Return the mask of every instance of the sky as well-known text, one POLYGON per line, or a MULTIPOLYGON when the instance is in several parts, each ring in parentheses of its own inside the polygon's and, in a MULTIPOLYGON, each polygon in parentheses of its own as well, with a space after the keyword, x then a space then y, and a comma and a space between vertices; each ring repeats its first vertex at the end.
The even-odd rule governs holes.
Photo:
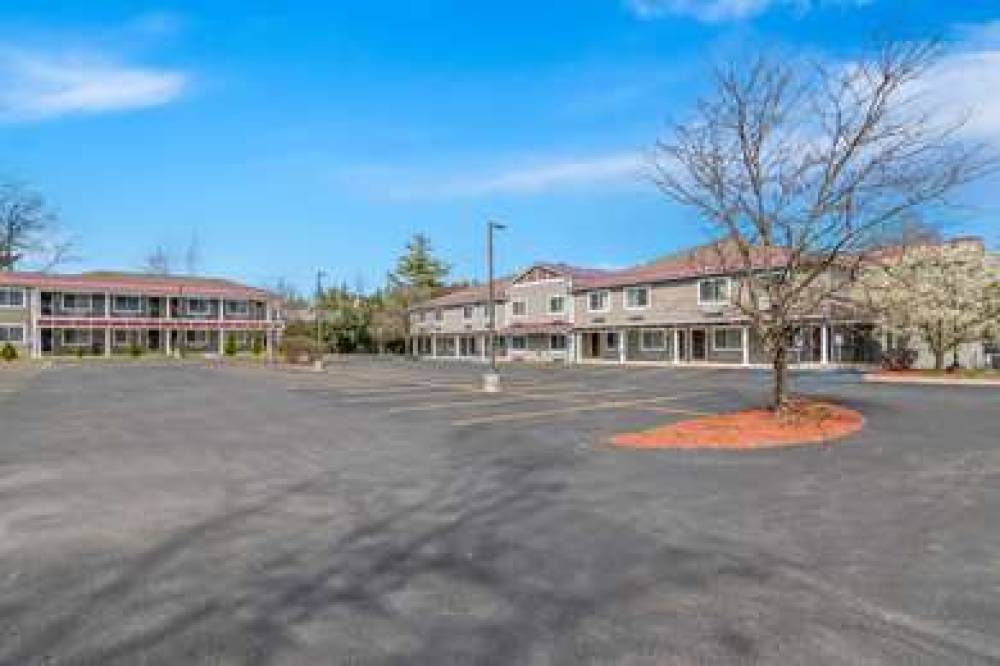
MULTIPOLYGON (((877 36, 944 39, 947 50, 932 87, 944 101, 971 110, 968 138, 1000 145, 1000 2, 993 0, 516 0, 471 2, 467 0, 183 1, 149 4, 135 1, 5 0, 0 6, 0 176, 31 184, 58 210, 62 232, 74 239, 77 258, 66 270, 139 269, 152 249, 160 245, 180 259, 196 238, 199 271, 266 286, 284 278, 308 292, 321 268, 329 281, 371 289, 379 285, 412 233, 425 232, 456 278, 483 279, 483 223, 492 218, 508 225, 496 240, 498 272, 509 272, 539 259, 610 268, 634 264, 704 240, 706 228, 692 213, 666 200, 642 174, 645 156, 671 120, 683 119, 707 88, 711 66, 764 49, 838 61, 855 56, 877 36)), ((979 234, 1000 247, 1000 191, 996 177, 962 193, 963 208, 948 221, 950 233, 979 234)))

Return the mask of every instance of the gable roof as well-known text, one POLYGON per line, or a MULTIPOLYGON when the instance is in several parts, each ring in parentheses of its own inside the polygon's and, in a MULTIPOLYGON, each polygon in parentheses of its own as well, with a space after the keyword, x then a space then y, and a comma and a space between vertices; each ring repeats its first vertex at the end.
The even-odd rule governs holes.
MULTIPOLYGON (((457 288, 447 293, 417 303, 410 309, 420 309, 472 304, 488 301, 488 284, 457 288)), ((494 280, 495 301, 506 301, 505 292, 510 283, 509 279, 494 280)))
POLYGON ((253 298, 265 300, 277 300, 276 296, 266 290, 248 286, 227 279, 207 277, 154 275, 113 271, 93 271, 76 274, 58 274, 34 272, 0 272, 0 285, 49 289, 113 291, 118 292, 137 292, 154 295, 181 295, 241 298, 253 298))

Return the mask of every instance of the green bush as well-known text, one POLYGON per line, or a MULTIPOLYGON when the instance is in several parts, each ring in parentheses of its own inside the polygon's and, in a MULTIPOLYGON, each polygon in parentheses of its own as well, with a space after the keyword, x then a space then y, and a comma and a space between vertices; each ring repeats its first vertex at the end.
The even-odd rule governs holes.
POLYGON ((133 341, 129 347, 129 353, 134 359, 143 355, 143 349, 137 342, 133 341))
POLYGON ((6 342, 0 350, 0 357, 6 362, 12 362, 18 359, 18 354, 17 349, 9 342, 6 342))
POLYGON ((78 359, 82 359, 85 355, 85 349, 82 347, 77 347, 75 350, 75 354, 78 359))
POLYGON ((264 353, 264 341, 263 337, 258 335, 259 336, 254 336, 252 343, 252 351, 253 355, 259 357, 264 353))
POLYGON ((322 354, 322 349, 315 339, 310 337, 297 335, 295 336, 285 336, 281 342, 281 352, 285 359, 291 363, 312 362, 321 358, 322 354))
POLYGON ((224 354, 231 357, 236 355, 238 350, 238 346, 234 335, 230 335, 226 337, 224 345, 224 354))

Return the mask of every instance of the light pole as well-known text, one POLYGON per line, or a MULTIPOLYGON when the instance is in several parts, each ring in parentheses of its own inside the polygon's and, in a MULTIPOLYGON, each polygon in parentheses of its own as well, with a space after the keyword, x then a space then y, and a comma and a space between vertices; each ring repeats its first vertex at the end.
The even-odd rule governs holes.
POLYGON ((507 226, 488 219, 486 227, 486 250, 488 293, 487 313, 488 321, 488 331, 487 340, 490 363, 489 371, 484 377, 484 392, 497 392, 499 388, 499 375, 496 362, 495 337, 496 327, 495 304, 494 264, 493 235, 495 230, 504 230, 507 226))
POLYGON ((318 269, 316 276, 316 287, 315 306, 314 308, 316 320, 316 333, 317 349, 320 355, 320 359, 316 363, 317 369, 321 369, 323 362, 322 322, 321 309, 321 304, 323 295, 322 284, 322 280, 326 275, 325 271, 318 269))

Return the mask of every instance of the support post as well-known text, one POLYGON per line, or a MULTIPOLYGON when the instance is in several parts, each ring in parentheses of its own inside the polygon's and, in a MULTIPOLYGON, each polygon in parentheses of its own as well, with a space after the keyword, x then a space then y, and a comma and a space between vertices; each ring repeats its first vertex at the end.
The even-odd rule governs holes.
POLYGON ((824 323, 821 327, 821 339, 820 344, 821 348, 820 363, 823 365, 829 365, 829 326, 824 323))
POLYGON ((111 347, 112 337, 110 325, 104 328, 104 339, 105 337, 104 346, 104 357, 111 357, 111 347))
POLYGON ((674 328, 672 333, 673 337, 673 364, 679 364, 680 360, 680 349, 679 345, 680 341, 680 333, 678 328, 674 328))
POLYGON ((747 367, 750 363, 750 355, 749 332, 749 326, 743 326, 741 331, 742 341, 742 364, 747 367))
POLYGON ((225 329, 220 327, 218 330, 218 352, 219 356, 223 356, 225 347, 225 329))
POLYGON ((461 336, 457 335, 454 338, 454 351, 453 355, 457 358, 460 357, 460 351, 461 336))
POLYGON ((619 363, 623 365, 627 362, 627 335, 628 333, 626 329, 618 329, 618 341, 619 363))

